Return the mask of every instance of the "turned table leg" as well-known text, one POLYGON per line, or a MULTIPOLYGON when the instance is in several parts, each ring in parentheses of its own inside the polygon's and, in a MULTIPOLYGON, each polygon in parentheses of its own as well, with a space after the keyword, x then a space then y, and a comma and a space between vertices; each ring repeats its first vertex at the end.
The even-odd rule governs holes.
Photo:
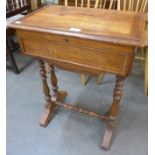
POLYGON ((45 107, 45 109, 43 115, 41 117, 40 121, 40 125, 46 127, 49 122, 51 118, 52 114, 54 111, 56 107, 56 104, 55 106, 54 102, 51 101, 51 97, 49 88, 47 82, 47 78, 45 69, 44 62, 40 60, 39 62, 40 66, 40 74, 42 81, 43 86, 43 90, 45 97, 46 102, 45 107))
POLYGON ((106 128, 103 139, 102 147, 105 149, 109 149, 112 137, 113 130, 115 125, 115 121, 117 117, 119 111, 120 103, 122 92, 123 83, 125 78, 120 76, 117 76, 114 92, 112 106, 111 105, 109 116, 112 121, 109 122, 106 128))
POLYGON ((54 103, 57 99, 58 94, 58 90, 57 81, 58 83, 57 78, 55 74, 55 70, 54 65, 49 65, 50 67, 51 78, 52 92, 52 101, 54 101, 54 103))
POLYGON ((61 101, 62 102, 65 98, 67 96, 67 92, 65 91, 58 91, 58 84, 57 86, 58 81, 55 73, 55 69, 54 65, 48 65, 50 66, 51 78, 52 92, 52 101, 54 102, 58 101, 59 103, 61 101))
POLYGON ((57 80, 57 76, 56 78, 54 67, 53 65, 49 65, 50 67, 51 78, 52 92, 52 96, 51 98, 50 91, 50 90, 47 83, 47 78, 45 69, 45 65, 43 61, 41 60, 39 61, 40 65, 40 73, 42 81, 43 86, 43 90, 45 97, 46 102, 45 107, 45 109, 43 115, 41 117, 40 121, 40 125, 45 127, 46 126, 47 126, 49 122, 52 117, 53 112, 56 110, 57 105, 55 103, 56 101, 60 101, 65 100, 63 99, 67 96, 67 92, 63 91, 58 91, 57 80))

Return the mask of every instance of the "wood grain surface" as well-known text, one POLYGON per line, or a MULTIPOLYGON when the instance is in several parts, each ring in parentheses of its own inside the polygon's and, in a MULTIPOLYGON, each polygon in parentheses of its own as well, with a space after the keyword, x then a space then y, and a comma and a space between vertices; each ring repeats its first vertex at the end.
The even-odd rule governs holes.
POLYGON ((13 28, 20 29, 30 30, 49 33, 63 35, 72 36, 76 37, 89 39, 116 43, 137 46, 143 46, 143 38, 141 37, 145 26, 145 14, 141 13, 133 13, 125 11, 120 11, 100 9, 89 8, 85 8, 68 6, 69 7, 61 6, 57 6, 51 5, 44 7, 37 11, 23 18, 17 22, 8 25, 13 28), (72 27, 73 28, 79 29, 79 32, 72 31, 72 27))

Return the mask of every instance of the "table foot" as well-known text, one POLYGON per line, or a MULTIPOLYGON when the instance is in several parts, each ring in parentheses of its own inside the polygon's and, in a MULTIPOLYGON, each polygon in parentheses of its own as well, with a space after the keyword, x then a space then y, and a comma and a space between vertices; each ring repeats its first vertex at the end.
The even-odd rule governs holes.
POLYGON ((54 106, 50 107, 45 107, 44 113, 42 115, 40 120, 40 124, 42 127, 46 127, 51 119, 52 117, 52 115, 56 108, 55 104, 54 106))
MULTIPOLYGON (((56 109, 57 105, 55 105, 54 101, 55 103, 54 99, 50 102, 53 102, 49 105, 45 106, 45 108, 44 112, 41 117, 40 121, 40 125, 43 127, 46 127, 52 118, 52 116, 54 112, 56 109)), ((67 96, 67 92, 65 91, 58 91, 58 95, 56 101, 63 102, 64 101, 66 96, 67 96)))
POLYGON ((111 142, 113 131, 113 127, 110 123, 106 128, 105 132, 103 137, 102 148, 107 149, 109 149, 111 142))

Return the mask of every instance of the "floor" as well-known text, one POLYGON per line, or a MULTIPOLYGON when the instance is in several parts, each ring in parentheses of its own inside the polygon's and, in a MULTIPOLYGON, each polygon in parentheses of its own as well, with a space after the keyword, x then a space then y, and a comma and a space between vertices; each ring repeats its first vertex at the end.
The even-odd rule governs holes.
MULTIPOLYGON (((36 60, 17 53, 15 56, 19 67, 22 71, 18 76, 8 69, 6 74, 7 78, 7 82, 6 86, 7 90, 7 155, 147 155, 148 153, 147 141, 148 137, 147 130, 148 132, 148 106, 147 102, 148 98, 144 96, 143 83, 143 71, 139 63, 134 65, 132 73, 126 81, 124 87, 124 91, 121 104, 122 103, 117 123, 117 127, 115 131, 111 147, 109 151, 101 149, 102 136, 105 130, 106 124, 97 119, 85 116, 77 113, 73 113, 65 110, 58 109, 51 123, 45 128, 40 127, 38 122, 44 108, 44 97, 41 88, 42 88, 38 71, 38 65, 36 60)), ((108 109, 111 104, 115 77, 111 75, 107 75, 101 85, 96 85, 96 78, 91 78, 85 87, 80 83, 80 74, 61 70, 56 68, 56 72, 59 82, 59 89, 67 90, 69 95, 66 99, 66 102, 73 103, 78 106, 88 109, 103 113, 108 109)))

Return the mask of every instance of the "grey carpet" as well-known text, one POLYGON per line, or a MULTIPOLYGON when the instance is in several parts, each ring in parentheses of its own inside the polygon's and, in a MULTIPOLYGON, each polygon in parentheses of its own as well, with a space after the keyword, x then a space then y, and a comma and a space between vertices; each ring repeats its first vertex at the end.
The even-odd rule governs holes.
MULTIPOLYGON (((65 110, 58 109, 53 119, 47 127, 45 128, 40 127, 38 122, 44 108, 44 97, 41 88, 42 88, 38 71, 37 61, 19 54, 16 54, 16 58, 18 66, 22 71, 18 76, 8 69, 6 74, 7 78, 7 85, 6 83, 7 92, 7 155, 147 155, 148 150, 147 145, 147 128, 148 123, 147 119, 148 111, 147 97, 144 96, 143 81, 143 70, 138 63, 135 64, 131 75, 127 79, 124 86, 121 108, 117 123, 117 128, 114 134, 111 149, 108 151, 102 150, 100 146, 105 128, 106 124, 97 119, 85 116, 77 113, 73 113, 65 110)), ((103 113, 108 109, 111 104, 115 77, 111 75, 107 75, 101 85, 97 86, 95 82, 96 78, 92 77, 84 88, 80 81, 80 76, 78 73, 74 73, 58 69, 55 70, 59 81, 59 89, 68 90, 68 95, 65 102, 69 103, 73 103, 78 106, 103 113)))

